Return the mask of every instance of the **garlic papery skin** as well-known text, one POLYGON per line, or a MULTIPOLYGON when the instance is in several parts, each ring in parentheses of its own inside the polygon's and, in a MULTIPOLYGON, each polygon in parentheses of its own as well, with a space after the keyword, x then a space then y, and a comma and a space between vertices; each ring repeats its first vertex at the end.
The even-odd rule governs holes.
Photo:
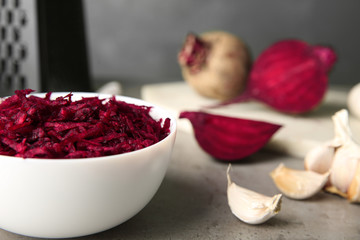
POLYGON ((334 155, 332 167, 331 166, 332 172, 330 177, 330 181, 334 188, 342 193, 346 194, 351 183, 356 175, 357 171, 357 167, 360 160, 360 146, 353 140, 349 124, 348 116, 348 112, 344 109, 334 114, 332 118, 333 119, 335 136, 335 140, 341 143, 341 146, 337 148, 334 155))
POLYGON ((230 163, 227 172, 227 176, 228 182, 227 191, 228 203, 230 208, 232 212, 237 218, 246 223, 251 224, 260 224, 265 222, 271 218, 278 214, 281 208, 281 204, 282 194, 278 194, 270 197, 264 195, 245 188, 241 187, 236 184, 231 180, 230 173, 231 166, 230 163))
POLYGON ((322 174, 317 173, 312 171, 301 170, 297 170, 285 167, 284 164, 281 163, 278 167, 271 172, 270 175, 278 189, 286 196, 290 198, 299 200, 309 198, 320 192, 327 182, 329 176, 329 172, 322 174))

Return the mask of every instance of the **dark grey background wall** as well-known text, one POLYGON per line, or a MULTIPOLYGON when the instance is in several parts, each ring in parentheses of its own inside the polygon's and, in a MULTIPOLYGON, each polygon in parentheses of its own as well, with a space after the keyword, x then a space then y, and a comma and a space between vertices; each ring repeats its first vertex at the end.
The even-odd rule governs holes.
POLYGON ((254 59, 259 53, 275 41, 286 38, 297 38, 305 40, 312 44, 326 44, 334 47, 338 55, 339 59, 330 77, 330 84, 339 84, 352 85, 360 81, 360 0, 354 0, 186 0, 84 0, 85 4, 91 72, 93 79, 97 81, 117 80, 127 83, 149 83, 182 80, 176 57, 186 34, 190 31, 199 33, 210 30, 224 30, 229 31, 241 37, 249 45, 254 59))

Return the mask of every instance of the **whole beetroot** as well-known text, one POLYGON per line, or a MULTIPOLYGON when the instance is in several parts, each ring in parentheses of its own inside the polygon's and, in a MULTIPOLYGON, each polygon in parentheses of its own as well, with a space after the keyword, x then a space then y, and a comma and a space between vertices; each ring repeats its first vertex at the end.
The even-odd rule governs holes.
POLYGON ((183 46, 178 55, 178 62, 181 68, 183 77, 190 86, 194 88, 196 92, 205 97, 221 100, 223 101, 231 99, 239 95, 244 90, 248 73, 251 63, 251 58, 247 47, 241 39, 230 33, 222 31, 213 31, 204 33, 198 36, 191 33, 187 35, 183 46))
POLYGON ((276 42, 263 51, 255 61, 252 66, 247 83, 246 90, 239 96, 220 105, 224 105, 252 100, 257 100, 281 112, 295 114, 299 114, 311 111, 319 105, 323 99, 327 90, 328 84, 328 75, 335 64, 337 60, 337 55, 333 48, 327 46, 317 45, 311 45, 304 41, 296 39, 285 39, 276 42))

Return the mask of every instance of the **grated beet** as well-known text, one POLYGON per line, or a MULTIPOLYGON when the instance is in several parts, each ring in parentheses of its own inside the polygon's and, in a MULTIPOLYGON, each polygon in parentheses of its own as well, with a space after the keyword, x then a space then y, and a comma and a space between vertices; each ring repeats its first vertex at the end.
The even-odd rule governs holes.
POLYGON ((84 158, 105 156, 129 152, 147 147, 165 138, 170 133, 170 118, 155 120, 149 115, 151 107, 131 104, 116 100, 114 96, 106 100, 95 97, 83 98, 77 101, 72 101, 72 93, 51 101, 51 93, 47 93, 44 98, 29 95, 33 90, 28 89, 15 91, 15 95, 8 97, 0 103, 0 154, 26 158, 49 158, 53 159, 66 158, 84 158))

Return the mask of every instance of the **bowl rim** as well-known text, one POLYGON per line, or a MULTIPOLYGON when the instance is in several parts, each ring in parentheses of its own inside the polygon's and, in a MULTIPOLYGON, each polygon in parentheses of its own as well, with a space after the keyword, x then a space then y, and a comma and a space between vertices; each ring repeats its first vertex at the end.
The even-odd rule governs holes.
MULTIPOLYGON (((164 138, 158 142, 147 147, 129 152, 111 155, 86 158, 88 157, 80 158, 26 158, 4 155, 0 154, 0 161, 7 160, 15 161, 38 162, 65 162, 67 163, 72 162, 95 161, 100 161, 109 160, 113 158, 123 157, 129 156, 146 151, 150 151, 150 149, 154 148, 171 137, 176 134, 177 130, 177 122, 175 116, 169 111, 159 106, 141 99, 127 96, 110 94, 93 92, 80 92, 65 91, 61 92, 51 92, 51 98, 57 98, 55 97, 65 96, 71 93, 74 98, 76 94, 79 97, 97 97, 101 99, 108 99, 114 97, 118 100, 120 99, 125 101, 127 103, 134 104, 140 106, 147 106, 152 107, 150 114, 153 109, 157 109, 161 112, 166 114, 169 119, 171 120, 170 125, 170 133, 164 138)), ((33 92, 27 95, 32 95, 36 96, 43 97, 48 93, 45 92, 33 92)), ((11 96, 7 96, 2 98, 4 99, 11 96)))

